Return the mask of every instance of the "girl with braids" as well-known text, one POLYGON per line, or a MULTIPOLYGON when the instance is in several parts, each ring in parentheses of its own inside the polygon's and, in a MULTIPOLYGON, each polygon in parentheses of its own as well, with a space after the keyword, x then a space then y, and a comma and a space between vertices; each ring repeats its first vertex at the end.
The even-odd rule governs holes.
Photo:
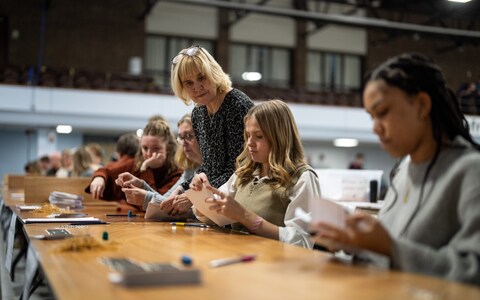
MULTIPOLYGON (((205 200, 213 204, 209 208, 239 222, 232 225, 234 229, 247 231, 265 237, 308 248, 313 248, 313 242, 310 238, 307 229, 307 225, 295 217, 294 213, 297 206, 308 212, 308 199, 320 196, 320 186, 317 176, 305 162, 303 149, 299 136, 297 127, 291 111, 285 103, 279 100, 271 100, 251 108, 245 117, 244 148, 237 160, 237 169, 227 182, 218 189, 211 186, 208 181, 207 175, 203 173, 195 175, 190 187, 196 190, 201 190, 203 184, 221 199, 210 199, 205 200)), ((200 220, 209 223, 206 217, 194 210, 200 220)))
POLYGON ((397 163, 391 174, 391 185, 386 195, 378 220, 362 214, 350 215, 344 230, 322 223, 315 224, 316 242, 332 250, 342 249, 372 258, 374 253, 389 257, 391 268, 441 277, 451 280, 480 285, 480 186, 478 182, 480 175, 480 157, 479 148, 470 135, 467 122, 461 112, 458 101, 446 84, 445 79, 439 67, 421 54, 404 54, 390 59, 376 69, 370 76, 363 93, 364 107, 373 119, 373 131, 378 135, 383 148, 396 158, 406 158, 397 163))

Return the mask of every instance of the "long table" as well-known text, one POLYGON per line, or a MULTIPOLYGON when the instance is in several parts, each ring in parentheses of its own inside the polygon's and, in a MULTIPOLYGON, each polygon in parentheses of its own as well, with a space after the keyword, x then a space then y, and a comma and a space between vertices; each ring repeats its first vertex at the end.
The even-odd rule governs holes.
MULTIPOLYGON (((59 252, 55 250, 63 241, 30 240, 30 246, 40 264, 44 274, 57 299, 243 299, 430 299, 480 299, 480 289, 476 287, 442 280, 430 277, 363 266, 354 266, 337 261, 329 254, 323 252, 309 250, 256 236, 209 228, 183 227, 176 227, 166 223, 141 222, 103 224, 69 229, 73 234, 89 234, 100 240, 104 231, 108 231, 110 239, 119 243, 117 250, 78 252, 59 252), (193 265, 202 271, 202 283, 198 285, 181 285, 175 286, 128 288, 109 282, 108 278, 109 268, 98 261, 102 257, 125 257, 144 262, 180 262, 181 255, 189 255, 193 260, 193 265), (246 254, 257 254, 257 259, 253 262, 230 265, 218 268, 210 268, 208 264, 213 259, 233 257, 246 254)), ((27 237, 44 233, 46 228, 51 228, 53 224, 33 224, 23 226, 27 237)))
MULTIPOLYGON (((100 241, 104 232, 108 232, 109 239, 118 243, 117 250, 80 252, 60 252, 54 251, 63 241, 36 240, 32 236, 45 234, 45 229, 66 226, 61 224, 24 224, 21 230, 28 244, 27 268, 34 263, 48 283, 57 299, 182 299, 282 299, 471 299, 480 299, 480 288, 421 275, 363 266, 358 266, 339 261, 328 253, 304 249, 272 240, 216 228, 178 227, 159 222, 147 222, 143 218, 105 217, 105 213, 115 212, 115 207, 98 205, 98 203, 83 210, 90 215, 113 223, 106 225, 91 225, 68 228, 75 235, 89 234, 100 241), (99 263, 100 257, 123 257, 145 262, 180 262, 181 255, 189 255, 193 260, 193 266, 200 269, 202 274, 202 283, 198 285, 128 288, 112 283, 108 280, 109 267, 99 263), (253 253, 258 257, 254 262, 236 264, 217 268, 210 268, 208 264, 211 260, 238 256, 253 253)), ((33 215, 27 212, 20 212, 14 207, 23 201, 14 199, 8 191, 3 191, 5 203, 20 220, 33 215)))

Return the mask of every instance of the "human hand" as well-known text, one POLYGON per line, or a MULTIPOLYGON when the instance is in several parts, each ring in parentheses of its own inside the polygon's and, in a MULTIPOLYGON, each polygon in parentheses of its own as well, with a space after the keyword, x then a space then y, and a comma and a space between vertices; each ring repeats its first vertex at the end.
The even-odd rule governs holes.
POLYGON ((368 250, 389 256, 391 256, 392 249, 392 241, 390 235, 377 219, 369 215, 360 213, 357 213, 346 218, 346 229, 341 229, 335 226, 330 225, 326 223, 320 222, 313 224, 312 229, 316 231, 315 242, 326 247, 331 251, 345 250, 350 252, 362 249, 368 250))
POLYGON ((209 185, 209 182, 206 174, 205 173, 201 173, 199 174, 195 174, 190 184, 190 188, 193 190, 197 191, 201 191, 204 184, 209 185))
POLYGON ((217 211, 217 212, 237 221, 243 224, 248 224, 246 209, 232 197, 226 195, 217 189, 208 185, 205 187, 213 193, 213 197, 205 199, 205 203, 211 203, 209 209, 217 211))
POLYGON ((162 152, 154 152, 151 157, 147 158, 142 164, 140 170, 142 172, 146 170, 148 168, 158 168, 164 165, 166 158, 166 154, 162 152))
POLYGON ((144 184, 144 181, 140 179, 128 172, 123 172, 125 173, 121 173, 115 181, 116 184, 121 187, 134 187, 143 188, 144 184))
POLYGON ((193 204, 191 203, 186 194, 187 193, 182 193, 184 194, 177 195, 174 199, 173 204, 172 202, 173 209, 170 214, 172 215, 181 214, 187 212, 193 204))
POLYGON ((105 189, 105 179, 102 177, 95 177, 92 181, 90 185, 90 190, 93 199, 100 199, 103 197, 103 193, 105 189))
POLYGON ((131 187, 133 188, 122 188, 122 190, 125 194, 126 197, 126 201, 130 204, 139 206, 143 206, 146 193, 147 193, 146 190, 135 187, 131 187))

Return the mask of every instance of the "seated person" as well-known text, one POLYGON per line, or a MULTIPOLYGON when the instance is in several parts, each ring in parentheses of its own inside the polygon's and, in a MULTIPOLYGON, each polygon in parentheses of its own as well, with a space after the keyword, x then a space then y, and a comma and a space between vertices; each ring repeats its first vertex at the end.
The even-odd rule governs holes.
POLYGON ((99 169, 97 165, 93 163, 93 160, 90 152, 88 151, 86 146, 81 146, 75 150, 73 157, 73 169, 70 177, 91 177, 96 170, 99 169))
MULTIPOLYGON (((458 101, 447 85, 440 68, 421 54, 404 54, 390 59, 376 69, 370 76, 363 93, 365 110, 371 115, 373 122, 373 131, 377 134, 384 149, 399 160, 392 172, 391 185, 386 195, 378 220, 366 214, 355 214, 347 218, 346 229, 341 229, 325 223, 318 223, 312 229, 317 230, 316 241, 333 251, 341 249, 351 251, 365 257, 366 250, 389 258, 391 268, 409 272, 415 272, 480 285, 480 187, 478 183, 480 176, 480 147, 471 137, 466 119, 461 112, 458 101)), ((376 256, 369 253, 368 258, 376 256)))
POLYGON ((177 146, 174 136, 171 133, 168 123, 160 120, 151 122, 147 124, 140 139, 140 148, 135 158, 127 158, 111 164, 105 167, 99 169, 94 173, 92 181, 86 192, 91 192, 94 199, 113 200, 124 200, 126 198, 120 187, 115 184, 118 175, 123 173, 128 172, 143 180, 150 186, 160 193, 164 193, 170 189, 181 176, 183 171, 177 167, 174 161, 174 156, 177 146))
MULTIPOLYGON (((233 224, 233 229, 244 230, 257 235, 308 248, 313 248, 313 243, 309 237, 306 224, 294 216, 297 206, 308 212, 308 199, 315 197, 320 197, 320 187, 318 179, 312 168, 306 164, 303 149, 296 124, 291 111, 285 103, 279 100, 270 100, 254 107, 248 112, 245 118, 245 145, 243 151, 237 159, 237 169, 227 182, 217 190, 209 184, 207 176, 203 173, 195 175, 190 187, 195 190, 201 190, 203 184, 221 199, 206 199, 212 204, 209 208, 239 222, 233 224)), ((194 208, 194 212, 201 221, 208 222, 209 220, 194 208)))
MULTIPOLYGON (((163 194, 159 193, 153 189, 144 181, 127 172, 120 174, 116 180, 116 184, 122 187, 122 191, 125 193, 127 202, 131 204, 142 205, 145 211, 149 202, 154 202, 161 203, 184 182, 192 179, 196 169, 201 165, 202 160, 200 150, 192 126, 190 114, 185 114, 177 124, 178 128, 178 135, 177 140, 180 145, 175 155, 175 159, 177 166, 184 170, 181 177, 170 190, 163 194)), ((180 201, 181 197, 185 197, 185 201, 189 202, 184 193, 175 198, 180 201)))

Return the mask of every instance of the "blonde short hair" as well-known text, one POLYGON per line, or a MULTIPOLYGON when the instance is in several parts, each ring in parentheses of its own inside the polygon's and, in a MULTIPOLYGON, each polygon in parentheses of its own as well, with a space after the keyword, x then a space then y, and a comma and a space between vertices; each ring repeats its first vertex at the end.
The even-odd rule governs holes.
POLYGON ((232 84, 231 80, 228 74, 226 74, 218 63, 210 54, 207 50, 199 46, 193 46, 183 49, 182 49, 174 59, 175 63, 172 63, 171 72, 171 86, 174 93, 180 99, 188 106, 192 101, 184 87, 182 81, 183 77, 199 72, 202 74, 217 87, 217 93, 220 94, 231 88, 232 84), (186 52, 199 48, 191 55, 186 52))
MULTIPOLYGON (((287 186, 290 182, 291 177, 299 167, 306 164, 304 156, 304 153, 296 123, 292 113, 287 104, 280 100, 272 100, 262 103, 250 109, 244 119, 245 124, 250 118, 254 117, 263 133, 264 138, 266 138, 270 145, 269 161, 271 176, 274 179, 272 183, 273 187, 287 186)), ((252 160, 248 150, 247 143, 248 138, 245 130, 244 132, 245 143, 244 149, 237 159, 237 168, 236 173, 238 177, 238 183, 245 184, 253 180, 254 172, 261 166, 252 160)))

